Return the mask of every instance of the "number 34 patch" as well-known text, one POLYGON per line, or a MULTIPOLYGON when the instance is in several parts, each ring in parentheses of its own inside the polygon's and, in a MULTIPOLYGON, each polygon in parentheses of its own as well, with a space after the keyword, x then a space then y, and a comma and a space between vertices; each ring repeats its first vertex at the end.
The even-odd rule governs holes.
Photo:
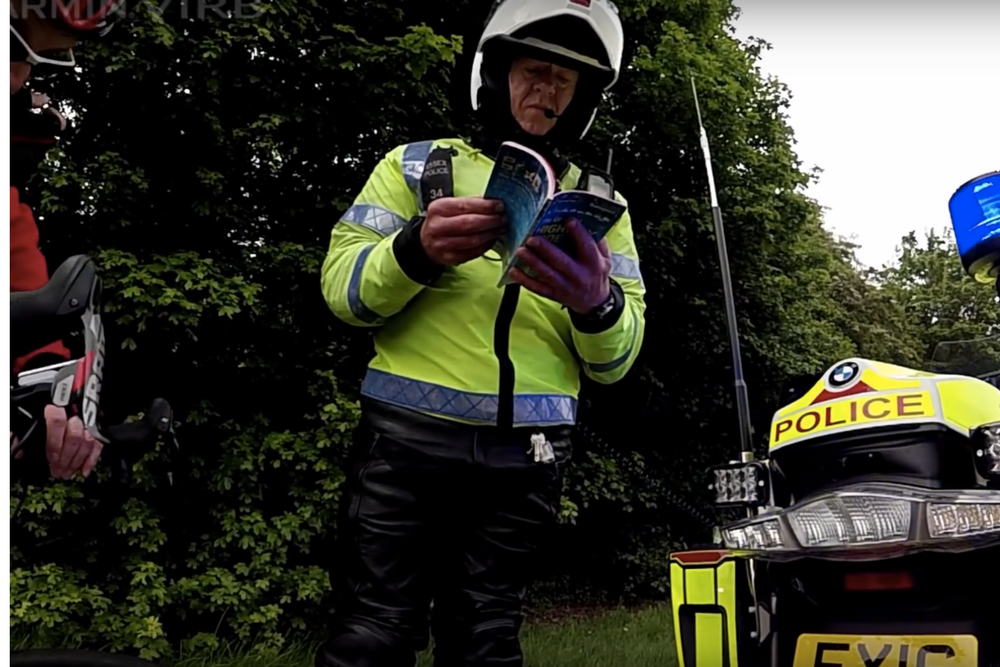
POLYGON ((972 635, 867 636, 806 634, 798 639, 793 667, 978 667, 978 640, 972 635))

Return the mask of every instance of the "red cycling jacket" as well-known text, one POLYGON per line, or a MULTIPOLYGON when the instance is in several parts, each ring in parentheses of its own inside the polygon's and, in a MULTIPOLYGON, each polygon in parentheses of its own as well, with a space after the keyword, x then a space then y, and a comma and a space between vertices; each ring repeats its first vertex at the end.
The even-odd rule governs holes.
MULTIPOLYGON (((10 220, 10 289, 11 293, 37 289, 45 285, 49 278, 46 260, 39 249, 39 231, 30 208, 20 201, 20 195, 16 187, 10 186, 11 213, 10 220)), ((47 354, 53 354, 65 359, 70 359, 70 352, 62 343, 57 341, 15 360, 13 366, 14 373, 20 372, 32 359, 47 354)))

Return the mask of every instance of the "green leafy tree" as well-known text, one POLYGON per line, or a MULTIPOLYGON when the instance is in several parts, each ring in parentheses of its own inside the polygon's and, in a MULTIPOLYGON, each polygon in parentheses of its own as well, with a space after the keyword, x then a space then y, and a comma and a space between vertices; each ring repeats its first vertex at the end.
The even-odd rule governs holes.
POLYGON ((112 479, 15 489, 21 502, 12 557, 12 630, 31 643, 105 645, 157 658, 186 642, 195 647, 229 637, 275 647, 290 633, 317 626, 328 589, 329 546, 343 473, 339 467, 358 413, 353 393, 369 346, 367 336, 341 328, 327 310, 318 291, 318 271, 330 229, 381 154, 409 133, 438 134, 448 110, 448 72, 462 43, 458 36, 430 31, 424 19, 387 2, 338 7, 318 2, 273 2, 246 16, 185 15, 185 3, 135 3, 111 41, 82 51, 83 74, 53 82, 53 95, 75 110, 81 130, 63 145, 32 189, 50 264, 83 250, 98 259, 104 279, 110 353, 102 398, 110 420, 122 419, 162 395, 176 408, 184 488, 167 489, 164 449, 137 462, 129 502, 119 506, 112 479), (57 550, 36 548, 46 536, 63 536, 81 520, 88 530, 57 550))
MULTIPOLYGON (((903 309, 907 324, 917 344, 912 347, 924 362, 934 367, 936 362, 946 368, 953 364, 961 365, 963 355, 984 355, 992 358, 993 370, 1000 367, 1000 341, 988 339, 1000 339, 1000 306, 994 286, 975 281, 964 273, 951 230, 947 229, 942 233, 932 230, 920 240, 913 231, 901 239, 899 261, 878 272, 876 278, 882 293, 903 309), (948 345, 960 341, 976 341, 972 344, 948 345)), ((976 364, 991 364, 990 360, 980 360, 976 364)))
POLYGON ((839 307, 832 320, 836 327, 850 338, 859 355, 866 358, 916 368, 921 368, 925 360, 921 338, 907 314, 905 304, 899 301, 891 291, 883 288, 881 280, 882 272, 861 265, 853 254, 857 246, 841 240, 840 246, 844 262, 838 266, 832 275, 832 296, 837 302, 839 307))
MULTIPOLYGON (((107 466, 89 482, 16 486, 11 590, 12 630, 24 643, 104 646, 155 657, 233 637, 272 648, 323 623, 342 460, 357 416, 356 391, 371 349, 368 333, 343 326, 329 313, 318 290, 318 272, 331 229, 383 154, 398 143, 470 133, 467 73, 488 3, 336 3, 276 0, 243 14, 186 15, 184 3, 138 3, 111 41, 82 51, 83 73, 53 82, 53 95, 77 112, 80 132, 66 141, 29 193, 36 205, 50 263, 83 251, 98 259, 106 284, 110 352, 103 400, 110 420, 120 420, 161 395, 176 408, 183 482, 170 487, 162 470, 171 459, 166 445, 136 461, 124 503, 107 466), (73 540, 57 549, 38 545, 53 536, 73 540)), ((623 0, 619 3, 627 34, 626 67, 589 139, 571 150, 576 159, 603 165, 612 146, 616 186, 630 202, 648 295, 648 334, 640 361, 631 376, 614 388, 587 386, 563 515, 565 526, 541 595, 652 595, 667 590, 666 554, 678 545, 706 539, 712 517, 700 480, 705 466, 735 455, 738 441, 721 283, 689 77, 697 78, 727 230, 745 363, 760 448, 781 383, 791 376, 818 371, 879 335, 846 316, 837 292, 850 284, 860 304, 872 296, 821 224, 820 207, 802 193, 811 179, 795 157, 787 116, 788 91, 756 66, 764 42, 740 43, 731 32, 738 11, 729 1, 623 0)))

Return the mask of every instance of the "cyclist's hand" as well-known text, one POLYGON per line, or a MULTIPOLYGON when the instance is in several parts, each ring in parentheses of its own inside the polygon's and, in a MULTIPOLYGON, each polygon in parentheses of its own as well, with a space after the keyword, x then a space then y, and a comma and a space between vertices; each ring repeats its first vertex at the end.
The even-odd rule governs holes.
POLYGON ((439 264, 449 266, 458 265, 481 256, 490 249, 505 230, 507 221, 504 215, 502 202, 478 197, 445 197, 433 201, 428 207, 426 217, 420 231, 420 240, 429 258, 439 264))
POLYGON ((65 131, 67 124, 67 120, 61 112, 53 106, 45 106, 50 104, 50 99, 46 94, 34 91, 32 93, 32 107, 38 109, 44 109, 46 113, 51 114, 58 123, 60 132, 65 131))
POLYGON ((84 477, 88 476, 96 464, 103 447, 84 427, 82 420, 78 417, 67 418, 64 409, 49 404, 45 409, 46 432, 47 436, 46 452, 52 476, 61 479, 67 479, 79 471, 84 477))

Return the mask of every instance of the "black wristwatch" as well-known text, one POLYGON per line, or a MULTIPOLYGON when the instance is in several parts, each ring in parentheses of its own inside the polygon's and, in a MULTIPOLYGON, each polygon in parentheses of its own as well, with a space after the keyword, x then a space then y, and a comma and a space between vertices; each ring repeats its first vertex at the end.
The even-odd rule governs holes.
POLYGON ((600 304, 587 313, 582 315, 574 311, 570 311, 570 317, 575 328, 582 333, 597 334, 609 329, 617 323, 625 308, 625 298, 622 289, 614 279, 610 279, 610 288, 608 297, 600 304))
POLYGON ((609 288, 609 293, 607 297, 603 302, 592 309, 586 316, 589 319, 598 320, 602 320, 615 310, 616 302, 617 304, 616 294, 614 289, 609 288))

